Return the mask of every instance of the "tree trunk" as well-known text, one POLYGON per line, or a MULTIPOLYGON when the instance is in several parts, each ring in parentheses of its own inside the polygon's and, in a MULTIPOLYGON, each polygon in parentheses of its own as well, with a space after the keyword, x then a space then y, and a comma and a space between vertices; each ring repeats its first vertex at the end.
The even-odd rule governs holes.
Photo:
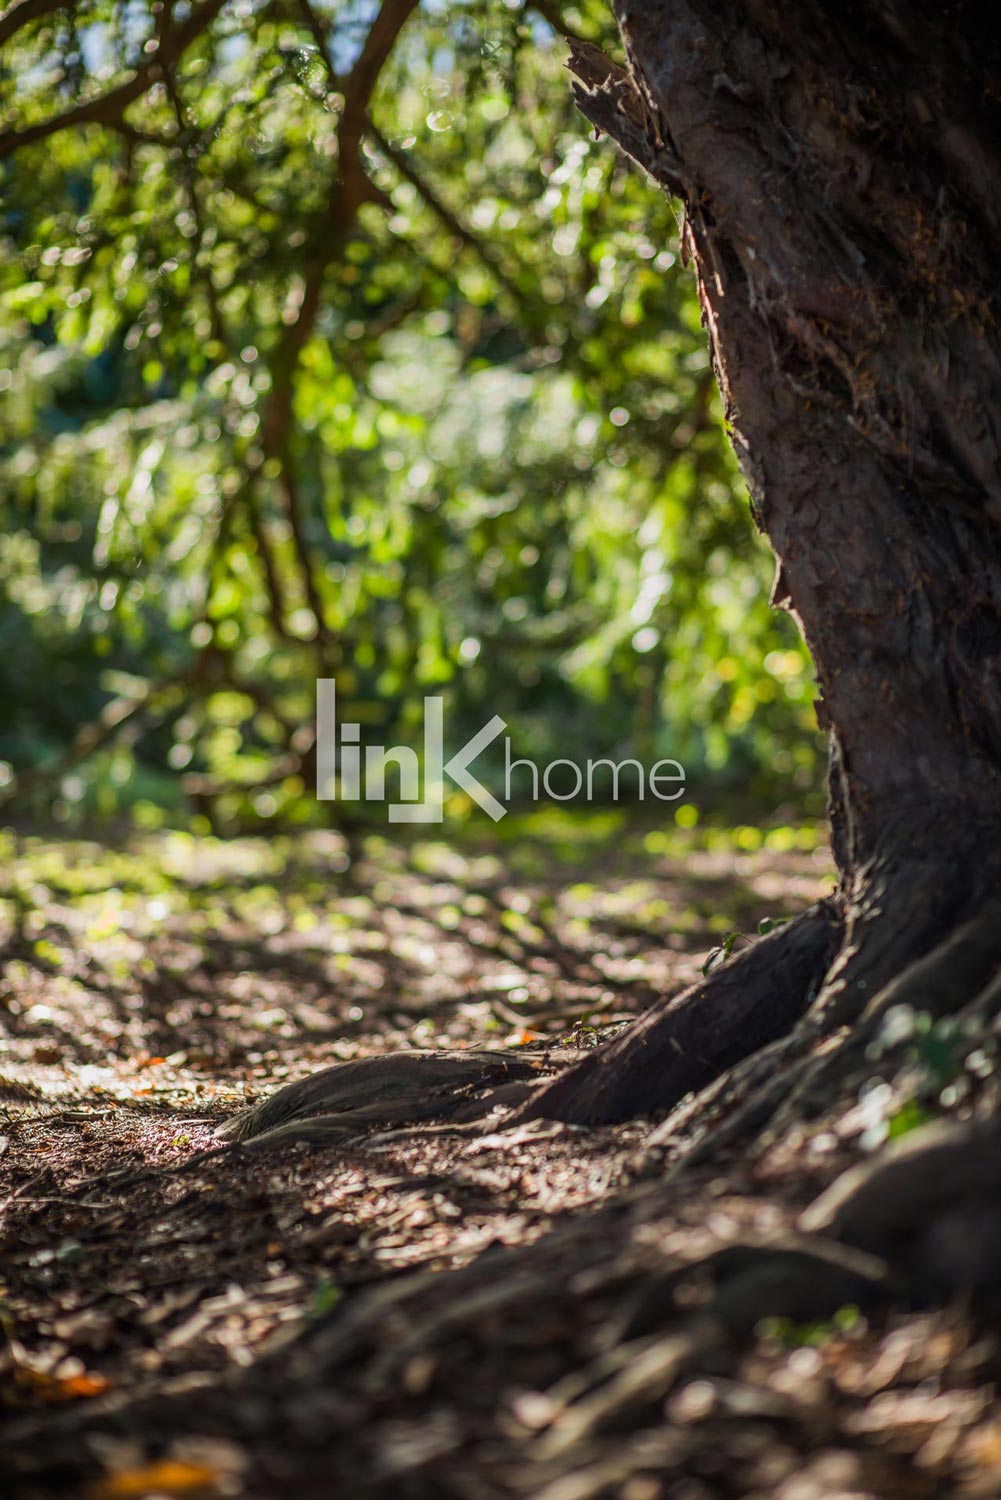
MULTIPOLYGON (((630 67, 622 71, 591 47, 572 47, 577 104, 683 204, 682 250, 695 270, 718 383, 757 521, 778 556, 773 603, 794 613, 817 665, 819 722, 830 731, 830 811, 839 882, 840 943, 810 1015, 815 1032, 855 1019, 902 969, 945 940, 996 888, 1001 852, 1001 331, 997 277, 1001 207, 1001 45, 975 5, 898 4, 896 0, 778 6, 771 0, 622 0, 616 6, 630 67)), ((677 1047, 678 999, 644 1017, 611 1045, 540 1091, 523 1112, 610 1121, 672 1102, 705 1080, 696 1045, 677 1047)), ((709 1050, 726 1065, 780 1033, 812 1000, 801 964, 791 963, 780 995, 776 957, 763 987, 752 951, 727 968, 731 995, 744 980, 766 1007, 767 1026, 746 1029, 746 1004, 732 1006, 732 1037, 715 1002, 706 1010, 709 1050)), ((706 986, 681 997, 680 1010, 707 1003, 706 986)))

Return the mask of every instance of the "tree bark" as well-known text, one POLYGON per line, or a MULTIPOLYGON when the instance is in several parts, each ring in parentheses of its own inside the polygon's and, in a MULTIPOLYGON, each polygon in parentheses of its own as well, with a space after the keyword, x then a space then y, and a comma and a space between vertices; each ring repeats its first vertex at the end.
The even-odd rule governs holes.
MULTIPOLYGON (((621 0, 616 7, 629 65, 623 70, 589 46, 571 46, 577 104, 683 204, 682 252, 694 267, 717 380, 757 522, 777 554, 773 602, 796 617, 817 667, 819 723, 829 730, 832 842, 839 873, 841 942, 811 1014, 823 1030, 854 1019, 903 968, 938 945, 997 888, 1001 843, 1001 330, 996 272, 1001 228, 1001 47, 995 26, 976 5, 898 4, 896 0, 780 6, 770 0, 621 0)), ((677 1000, 644 1017, 608 1048, 541 1091, 523 1113, 612 1120, 670 1103, 705 1080, 694 1058, 687 1080, 666 1068, 659 1089, 650 1087, 650 1048, 664 1057, 677 1023, 677 1000)), ((717 1057, 730 1061, 762 1044, 735 1004, 730 1041, 720 1040, 721 1011, 714 1002, 707 1012, 717 1057)), ((810 1002, 794 964, 778 1014, 802 1014, 810 1002)), ((754 980, 749 953, 733 965, 729 982, 754 980)))
POLYGON ((904 826, 947 803, 996 817, 1001 800, 1001 445, 998 438, 1001 370, 996 271, 1001 211, 997 53, 985 60, 982 37, 963 35, 950 8, 909 5, 906 31, 892 2, 853 6, 683 3, 619 6, 650 165, 686 205, 684 236, 695 268, 717 376, 757 518, 779 558, 773 600, 796 615, 817 665, 821 722, 829 721, 849 868, 899 842, 904 826))

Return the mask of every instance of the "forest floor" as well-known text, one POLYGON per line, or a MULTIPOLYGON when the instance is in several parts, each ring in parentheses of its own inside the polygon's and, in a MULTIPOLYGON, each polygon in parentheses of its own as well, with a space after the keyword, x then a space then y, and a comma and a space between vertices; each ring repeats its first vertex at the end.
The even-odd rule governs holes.
POLYGON ((972 1306, 838 1308, 825 1320, 701 1318, 707 1267, 721 1247, 781 1233, 828 1182, 920 1108, 908 1101, 891 1116, 879 1091, 750 1152, 668 1179, 671 1155, 650 1156, 650 1122, 588 1130, 550 1124, 393 1132, 331 1145, 288 1142, 264 1151, 220 1146, 214 1127, 276 1086, 338 1061, 404 1048, 517 1047, 547 1067, 694 978, 723 937, 793 913, 831 888, 830 862, 817 827, 658 832, 597 815, 583 828, 550 816, 491 844, 365 840, 351 857, 337 835, 227 840, 152 833, 122 846, 4 835, 0 1091, 0 1328, 0 1491, 13 1497, 391 1497, 395 1500, 701 1500, 753 1496, 760 1500, 964 1500, 1001 1495, 998 1322, 972 1306))

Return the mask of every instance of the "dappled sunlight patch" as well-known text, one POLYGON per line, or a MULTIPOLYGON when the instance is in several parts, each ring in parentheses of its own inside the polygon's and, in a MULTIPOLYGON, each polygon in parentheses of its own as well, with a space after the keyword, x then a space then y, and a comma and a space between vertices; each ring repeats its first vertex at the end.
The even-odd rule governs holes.
MULTIPOLYGON (((947 1088, 990 1086, 988 1058, 914 1016, 893 1015, 883 1040, 905 1064, 891 1091, 828 1114, 713 1179, 694 1174, 665 1189, 647 1121, 593 1130, 542 1120, 511 1126, 500 1107, 476 1129, 378 1129, 364 1137, 290 1140, 257 1153, 221 1150, 218 1123, 340 1060, 486 1046, 535 1070, 583 1053, 658 996, 688 984, 725 937, 745 945, 827 889, 813 826, 789 825, 778 849, 703 822, 665 845, 642 827, 620 829, 609 854, 586 838, 547 863, 544 840, 532 846, 419 840, 410 846, 369 838, 349 869, 331 869, 308 834, 266 851, 257 840, 193 848, 153 885, 164 834, 106 856, 99 847, 14 841, 5 877, 18 894, 6 955, 8 1055, 0 1076, 8 1119, 0 1169, 8 1185, 3 1323, 34 1375, 16 1386, 23 1420, 44 1433, 48 1410, 118 1412, 159 1411, 169 1431, 229 1433, 231 1455, 140 1448, 102 1461, 94 1494, 150 1483, 237 1493, 247 1455, 277 1441, 271 1420, 245 1429, 229 1396, 224 1420, 211 1391, 270 1392, 268 1411, 329 1472, 330 1421, 316 1416, 318 1368, 323 1411, 339 1411, 338 1450, 365 1467, 365 1431, 382 1434, 401 1465, 425 1462, 429 1413, 481 1463, 546 1466, 576 1441, 616 1473, 615 1410, 637 1427, 628 1447, 697 1469, 705 1452, 745 1452, 749 1473, 781 1495, 799 1471, 788 1435, 826 1433, 814 1479, 865 1485, 904 1454, 942 1477, 979 1456, 989 1473, 996 1439, 983 1389, 993 1356, 958 1322, 900 1318, 886 1326, 845 1295, 810 1313, 818 1273, 806 1264, 806 1311, 772 1313, 765 1269, 760 1314, 729 1308, 750 1341, 744 1349, 693 1337, 692 1326, 726 1300, 725 1255, 790 1233, 799 1209, 846 1166, 866 1129, 907 1137, 921 1127, 908 1101, 940 1103, 947 1088), (955 1369, 955 1389, 927 1390, 929 1369, 955 1369), (651 1395, 659 1415, 645 1428, 635 1390, 651 1395), (351 1357, 337 1329, 365 1328, 351 1357), (490 1269, 518 1256, 520 1283, 490 1269)), ((673 1121, 674 1152, 705 1124, 680 1108, 673 1121)))

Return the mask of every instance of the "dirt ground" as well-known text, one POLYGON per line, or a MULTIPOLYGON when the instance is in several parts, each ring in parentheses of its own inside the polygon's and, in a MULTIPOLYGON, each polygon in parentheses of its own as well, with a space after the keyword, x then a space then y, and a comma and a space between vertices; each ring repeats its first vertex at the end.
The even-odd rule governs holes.
POLYGON ((694 977, 728 932, 751 941, 761 920, 785 917, 830 888, 829 859, 815 828, 664 834, 597 821, 584 838, 551 824, 491 846, 365 841, 352 850, 335 834, 263 841, 151 834, 122 847, 4 835, 0 1194, 2 1204, 0 1490, 7 1496, 390 1497, 394 1499, 841 1500, 1001 1496, 1001 1417, 993 1386, 1001 1371, 996 1317, 985 1307, 836 1306, 822 1320, 709 1316, 713 1256, 782 1231, 843 1166, 885 1138, 886 1101, 866 1096, 759 1151, 672 1176, 678 1148, 650 1153, 651 1122, 591 1130, 547 1124, 390 1132, 332 1145, 289 1143, 262 1152, 220 1145, 214 1127, 273 1088, 334 1062, 403 1048, 518 1047, 546 1068, 694 977))

